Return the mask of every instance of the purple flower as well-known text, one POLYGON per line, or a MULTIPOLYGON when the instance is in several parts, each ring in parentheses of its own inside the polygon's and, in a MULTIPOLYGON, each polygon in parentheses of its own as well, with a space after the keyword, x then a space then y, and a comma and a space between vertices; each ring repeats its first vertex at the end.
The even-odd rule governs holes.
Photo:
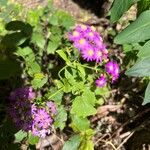
POLYGON ((78 49, 81 54, 82 57, 87 61, 91 61, 102 62, 102 60, 106 60, 107 56, 107 52, 106 47, 103 42, 102 37, 98 34, 100 33, 96 32, 94 27, 92 27, 85 25, 77 25, 71 34, 70 32, 68 38, 71 42, 73 42, 74 47, 78 49))
POLYGON ((32 91, 34 90, 30 87, 22 87, 24 88, 19 88, 12 92, 11 93, 9 98, 10 100, 25 99, 34 99, 35 97, 35 92, 32 91))
POLYGON ((104 87, 105 86, 107 82, 106 78, 103 74, 94 82, 96 82, 96 86, 99 87, 104 87))
POLYGON ((53 122, 54 113, 55 115, 57 111, 56 109, 56 105, 52 102, 44 103, 41 107, 36 105, 30 101, 30 99, 35 98, 35 92, 34 94, 31 88, 20 88, 18 89, 17 89, 13 92, 11 92, 10 98, 11 102, 10 100, 9 114, 12 119, 14 122, 17 128, 21 129, 27 132, 30 131, 33 135, 41 137, 45 137, 46 135, 50 134, 50 130, 53 122), (12 101, 13 99, 13 103, 12 101))
POLYGON ((106 71, 106 72, 112 76, 112 80, 115 81, 119 76, 119 66, 116 62, 112 61, 110 61, 105 65, 106 71))
POLYGON ((81 54, 84 60, 90 61, 94 60, 94 53, 95 53, 94 49, 91 48, 93 47, 88 46, 90 47, 88 47, 84 50, 81 52, 81 54))
POLYGON ((74 47, 78 49, 80 51, 82 51, 86 49, 87 46, 88 48, 88 44, 86 40, 87 39, 81 38, 80 38, 74 42, 74 47))
POLYGON ((57 114, 56 106, 53 102, 49 101, 45 104, 49 107, 47 108, 51 108, 50 109, 53 114, 57 114))

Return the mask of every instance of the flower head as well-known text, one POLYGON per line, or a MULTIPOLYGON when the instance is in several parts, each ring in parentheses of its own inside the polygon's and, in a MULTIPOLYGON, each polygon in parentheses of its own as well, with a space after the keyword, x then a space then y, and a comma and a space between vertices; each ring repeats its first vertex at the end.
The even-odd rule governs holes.
POLYGON ((36 106, 30 99, 34 97, 35 99, 35 92, 34 95, 32 89, 28 88, 19 88, 12 92, 10 96, 11 104, 10 102, 9 113, 10 117, 11 117, 18 128, 26 131, 30 131, 33 135, 41 137, 44 137, 50 133, 50 130, 53 122, 53 118, 56 113, 57 113, 56 106, 53 102, 49 101, 49 102, 43 104, 43 106, 36 106), (13 99, 13 103, 12 101, 13 99))
POLYGON ((115 81, 119 76, 119 66, 116 62, 112 61, 110 61, 105 65, 106 71, 106 72, 112 76, 112 80, 115 81))
POLYGON ((106 77, 102 74, 95 82, 96 82, 96 86, 100 87, 104 87, 106 85, 107 81, 106 77))
POLYGON ((102 37, 98 34, 100 33, 96 32, 94 27, 92 27, 85 25, 78 25, 70 35, 72 36, 69 36, 69 40, 73 42, 74 47, 78 49, 80 51, 82 58, 88 61, 93 61, 100 62, 104 59, 106 59, 107 55, 105 52, 106 52, 106 47, 103 42, 102 37))

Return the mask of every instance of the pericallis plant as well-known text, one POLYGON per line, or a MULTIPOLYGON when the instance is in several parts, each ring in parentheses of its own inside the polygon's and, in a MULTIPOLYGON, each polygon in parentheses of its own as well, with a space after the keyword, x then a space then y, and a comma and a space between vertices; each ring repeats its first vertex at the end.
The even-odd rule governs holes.
POLYGON ((13 90, 9 97, 9 105, 8 114, 18 129, 21 129, 15 135, 17 142, 20 142, 26 140, 28 144, 36 144, 39 138, 45 138, 45 137, 60 131, 64 132, 68 128, 72 134, 68 141, 66 141, 63 147, 63 150, 70 149, 74 146, 74 150, 94 150, 94 145, 92 138, 95 132, 90 126, 89 116, 95 115, 97 111, 96 108, 104 103, 104 97, 109 97, 110 84, 112 84, 119 78, 119 65, 112 57, 110 53, 103 41, 102 36, 98 33, 94 27, 79 24, 74 27, 74 21, 72 17, 62 10, 57 10, 52 7, 51 2, 44 8, 29 11, 23 20, 14 20, 6 24, 5 27, 7 34, 1 37, 0 49, 3 56, 0 60, 0 64, 7 69, 0 71, 0 80, 5 79, 13 81, 13 90))

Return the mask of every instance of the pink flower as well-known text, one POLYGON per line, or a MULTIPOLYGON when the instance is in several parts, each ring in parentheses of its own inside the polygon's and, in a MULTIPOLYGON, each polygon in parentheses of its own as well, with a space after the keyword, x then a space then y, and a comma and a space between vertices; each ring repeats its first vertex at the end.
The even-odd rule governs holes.
POLYGON ((102 74, 95 82, 96 82, 96 86, 99 87, 104 87, 106 85, 107 81, 106 77, 102 74))

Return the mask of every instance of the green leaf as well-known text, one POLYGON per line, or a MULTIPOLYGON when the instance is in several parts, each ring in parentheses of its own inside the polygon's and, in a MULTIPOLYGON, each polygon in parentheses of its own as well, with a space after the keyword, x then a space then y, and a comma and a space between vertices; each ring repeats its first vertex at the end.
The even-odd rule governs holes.
POLYGON ((12 31, 23 30, 26 24, 24 22, 16 20, 17 21, 12 21, 7 24, 6 23, 5 29, 6 27, 6 30, 12 31))
POLYGON ((85 72, 85 68, 83 66, 82 67, 80 63, 77 63, 77 67, 80 73, 80 76, 84 78, 86 74, 85 72))
POLYGON ((58 109, 57 115, 56 115, 54 124, 55 128, 60 128, 62 131, 64 128, 66 123, 67 117, 67 113, 64 107, 62 105, 59 107, 58 107, 57 111, 58 109))
POLYGON ((18 62, 11 60, 7 59, 5 60, 0 60, 0 80, 10 78, 10 77, 15 76, 21 73, 21 71, 20 64, 18 62))
POLYGON ((138 17, 138 19, 132 23, 125 29, 120 33, 117 35, 114 41, 116 42, 114 43, 120 44, 129 43, 133 43, 145 41, 145 40, 150 39, 150 10, 148 10, 144 12, 138 17))
POLYGON ((33 136, 32 133, 29 133, 28 140, 29 144, 34 145, 38 143, 39 139, 39 137, 33 136))
POLYGON ((62 59, 66 61, 66 63, 70 63, 69 59, 68 59, 66 54, 65 54, 63 50, 58 50, 56 51, 62 59))
POLYGON ((28 23, 32 24, 31 25, 36 27, 39 23, 40 21, 40 19, 39 19, 43 12, 43 10, 41 9, 36 9, 32 10, 30 9, 27 14, 27 19, 26 19, 28 23))
POLYGON ((74 21, 73 17, 70 16, 67 12, 59 10, 58 14, 59 20, 59 24, 66 28, 67 29, 72 26, 74 25, 74 21))
POLYGON ((86 118, 79 117, 76 115, 72 115, 72 120, 71 127, 75 130, 73 131, 78 131, 83 132, 89 129, 90 127, 90 121, 86 118))
POLYGON ((123 44, 123 51, 126 53, 130 51, 132 51, 133 47, 132 45, 128 44, 123 44))
POLYGON ((40 88, 45 85, 48 79, 48 76, 41 73, 36 73, 34 76, 33 80, 31 82, 33 88, 35 89, 40 88))
POLYGON ((27 133, 22 130, 20 130, 14 135, 15 137, 15 142, 21 142, 26 136, 27 138, 27 133))
POLYGON ((47 48, 47 54, 54 54, 58 47, 59 47, 59 43, 57 42, 49 41, 47 48))
POLYGON ((1 0, 0 3, 1 6, 6 6, 8 2, 8 0, 1 0))
POLYGON ((150 103, 150 81, 146 89, 143 103, 141 104, 144 105, 148 103, 150 103))
POLYGON ((11 48, 15 47, 24 43, 27 38, 25 36, 22 32, 13 32, 15 33, 7 34, 5 35, 2 40, 1 43, 3 45, 6 47, 11 48))
POLYGON ((74 114, 79 115, 77 116, 82 117, 84 118, 88 116, 96 114, 96 110, 93 106, 92 103, 93 105, 93 100, 89 98, 90 99, 87 99, 88 95, 86 97, 84 96, 77 96, 74 100, 72 106, 71 113, 74 114))
POLYGON ((111 13, 111 18, 110 18, 112 22, 116 22, 119 18, 120 20, 120 18, 124 13, 125 12, 130 8, 132 4, 133 4, 137 1, 139 0, 115 0, 113 6, 110 11, 111 13))
POLYGON ((96 88, 95 93, 95 95, 98 95, 103 96, 107 98, 110 96, 110 90, 106 87, 102 87, 104 88, 96 88))
POLYGON ((43 49, 45 45, 45 40, 42 34, 38 33, 34 33, 32 36, 32 42, 36 44, 39 48, 43 49))
POLYGON ((73 136, 67 141, 65 143, 62 150, 78 150, 78 148, 80 144, 80 136, 79 135, 75 135, 73 136))
POLYGON ((50 99, 54 101, 56 104, 60 105, 62 101, 63 94, 64 94, 62 90, 58 90, 57 88, 51 87, 48 93, 47 95, 46 93, 46 98, 50 99), (50 97, 51 98, 49 98, 49 97, 50 97))
MULTIPOLYGON (((36 62, 31 62, 33 61, 27 63, 28 69, 28 74, 31 76, 35 76, 33 75, 37 74, 41 72, 41 68, 39 64, 36 62)), ((42 75, 42 77, 43 77, 43 76, 42 75)))
POLYGON ((85 101, 89 103, 93 106, 95 105, 96 99, 94 92, 92 92, 88 89, 86 89, 83 93, 82 98, 83 96, 84 101, 85 101))
POLYGON ((125 73, 128 75, 138 77, 143 77, 148 76, 149 78, 150 74, 150 57, 146 57, 148 58, 143 58, 138 60, 133 67, 132 67, 125 73))
POLYGON ((64 85, 63 87, 63 91, 66 93, 72 92, 71 91, 71 86, 67 79, 64 78, 62 81, 64 85))
POLYGON ((52 15, 49 22, 51 24, 54 26, 60 25, 61 26, 65 27, 67 29, 72 26, 74 25, 74 21, 72 17, 67 13, 65 11, 59 10, 57 11, 55 12, 57 13, 52 14, 52 15))
POLYGON ((84 140, 81 145, 79 149, 80 150, 94 150, 94 145, 93 141, 89 140, 84 140))
POLYGON ((18 56, 20 56, 25 59, 28 55, 33 54, 33 52, 31 48, 30 47, 20 48, 20 46, 17 50, 17 52, 15 54, 18 56))
POLYGON ((140 0, 138 3, 137 7, 138 11, 138 14, 140 14, 144 11, 149 9, 150 7, 150 0, 140 0))
POLYGON ((138 54, 136 55, 141 58, 144 57, 150 57, 150 41, 147 41, 144 45, 140 50, 138 54))

